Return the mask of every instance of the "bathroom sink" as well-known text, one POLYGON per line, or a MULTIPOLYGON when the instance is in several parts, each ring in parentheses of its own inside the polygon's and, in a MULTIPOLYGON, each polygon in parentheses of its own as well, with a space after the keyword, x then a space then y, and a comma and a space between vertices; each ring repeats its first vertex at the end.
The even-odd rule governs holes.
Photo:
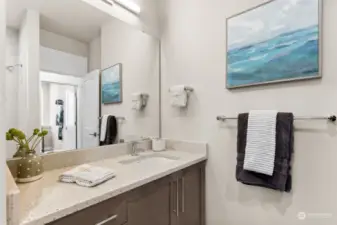
POLYGON ((120 164, 128 165, 129 164, 164 164, 173 162, 179 159, 178 157, 164 155, 162 154, 153 154, 149 155, 133 156, 132 157, 131 159, 130 159, 119 161, 120 164))

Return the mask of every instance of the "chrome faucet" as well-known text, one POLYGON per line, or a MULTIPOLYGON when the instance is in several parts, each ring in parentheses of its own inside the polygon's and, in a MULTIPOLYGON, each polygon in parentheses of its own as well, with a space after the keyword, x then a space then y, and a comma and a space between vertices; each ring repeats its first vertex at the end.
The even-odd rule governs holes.
POLYGON ((131 144, 132 148, 131 153, 132 156, 138 156, 140 151, 145 151, 145 149, 139 148, 138 149, 138 144, 143 141, 151 140, 150 138, 142 137, 141 137, 142 139, 138 141, 132 141, 131 144))
POLYGON ((132 148, 131 155, 134 156, 138 156, 139 155, 137 151, 138 150, 137 147, 138 142, 137 141, 133 141, 132 143, 131 141, 132 148))

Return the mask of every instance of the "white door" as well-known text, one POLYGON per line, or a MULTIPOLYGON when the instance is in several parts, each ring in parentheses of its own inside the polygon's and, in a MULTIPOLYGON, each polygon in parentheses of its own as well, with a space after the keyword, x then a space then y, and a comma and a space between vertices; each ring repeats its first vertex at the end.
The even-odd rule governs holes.
POLYGON ((81 112, 81 122, 82 120, 81 133, 82 133, 81 142, 82 143, 81 148, 86 148, 95 147, 99 146, 99 109, 100 105, 99 98, 99 73, 100 75, 99 69, 91 72, 84 77, 82 86, 81 91, 81 102, 80 106, 81 112))
POLYGON ((65 90, 65 94, 64 113, 64 121, 63 138, 64 142, 63 143, 63 149, 65 150, 69 150, 76 149, 76 141, 77 143, 76 134, 76 122, 77 118, 76 114, 77 109, 76 88, 72 86, 68 86, 65 90))

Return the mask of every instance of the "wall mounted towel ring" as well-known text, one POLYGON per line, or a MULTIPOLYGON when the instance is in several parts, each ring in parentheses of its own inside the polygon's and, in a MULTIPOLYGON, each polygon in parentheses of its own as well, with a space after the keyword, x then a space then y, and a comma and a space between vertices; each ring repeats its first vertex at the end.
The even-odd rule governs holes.
MULTIPOLYGON (((186 86, 185 88, 184 86, 184 90, 187 92, 192 92, 195 90, 191 87, 186 86)), ((169 91, 170 93, 170 88, 169 91)))
POLYGON ((170 95, 170 100, 171 106, 178 108, 186 108, 188 105, 190 94, 193 90, 193 88, 183 85, 176 85, 171 87, 170 87, 169 91, 170 95))
POLYGON ((8 66, 7 65, 6 69, 11 72, 17 67, 23 68, 22 67, 24 66, 21 64, 14 64, 16 65, 8 66))

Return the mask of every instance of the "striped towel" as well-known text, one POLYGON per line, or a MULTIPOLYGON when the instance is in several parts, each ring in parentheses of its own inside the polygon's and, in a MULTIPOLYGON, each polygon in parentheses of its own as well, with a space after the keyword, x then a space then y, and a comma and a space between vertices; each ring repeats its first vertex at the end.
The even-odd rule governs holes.
POLYGON ((244 165, 244 169, 255 172, 272 176, 274 171, 275 154, 276 144, 276 127, 277 111, 272 111, 256 110, 249 113, 247 133, 247 142, 245 152, 244 165))

